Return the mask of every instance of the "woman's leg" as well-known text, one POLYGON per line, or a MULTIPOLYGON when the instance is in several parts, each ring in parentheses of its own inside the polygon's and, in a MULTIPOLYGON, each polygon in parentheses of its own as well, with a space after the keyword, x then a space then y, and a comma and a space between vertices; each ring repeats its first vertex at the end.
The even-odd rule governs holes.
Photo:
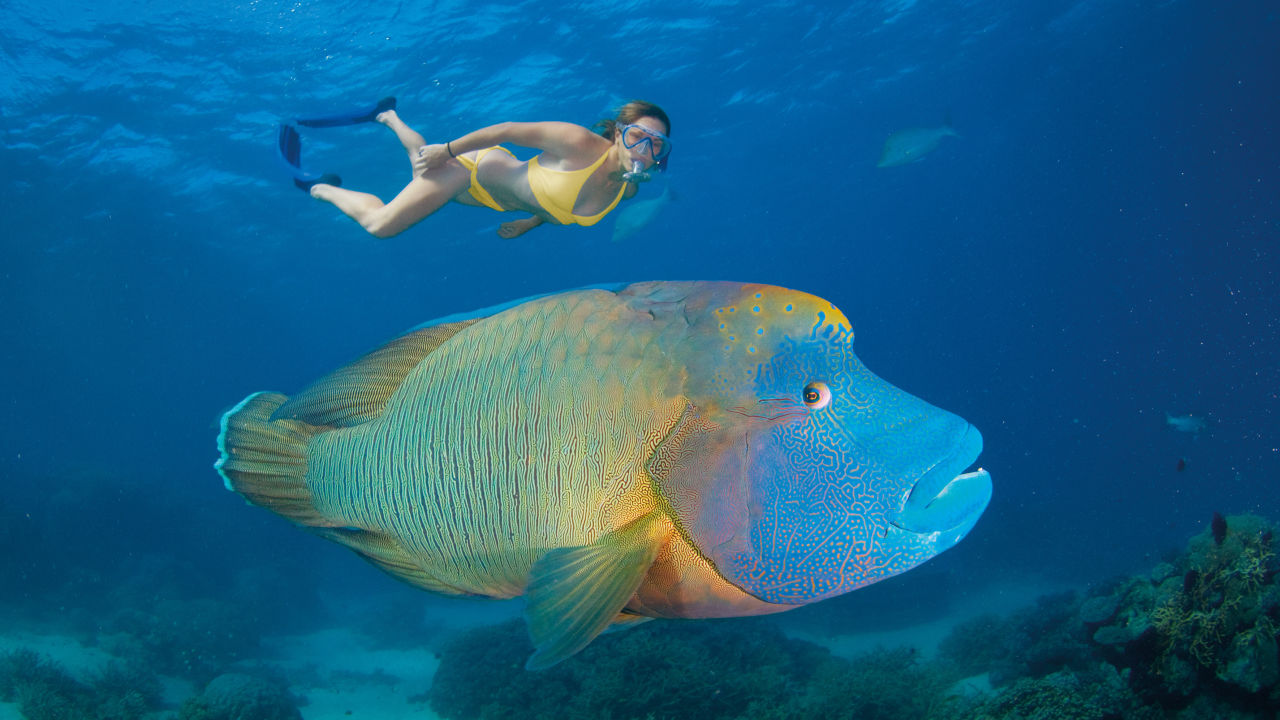
POLYGON ((470 185, 470 172, 458 162, 452 161, 431 171, 429 177, 417 176, 390 202, 384 204, 377 196, 322 183, 318 183, 311 188, 312 197, 329 202, 361 225, 366 231, 379 238, 391 237, 402 232, 436 211, 470 185))
POLYGON ((394 131, 405 150, 410 155, 411 163, 416 154, 418 149, 426 144, 424 137, 408 126, 401 120, 393 108, 378 114, 376 120, 394 131))

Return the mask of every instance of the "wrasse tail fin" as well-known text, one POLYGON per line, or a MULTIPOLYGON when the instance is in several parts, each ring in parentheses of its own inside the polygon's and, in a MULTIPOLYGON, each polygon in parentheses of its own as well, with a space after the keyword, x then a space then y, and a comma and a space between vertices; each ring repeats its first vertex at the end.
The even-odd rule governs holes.
POLYGON ((671 531, 670 525, 657 512, 646 515, 586 546, 554 549, 534 564, 527 592, 526 615, 530 634, 536 650, 526 663, 526 668, 532 670, 544 669, 560 662, 581 650, 618 618, 621 611, 637 590, 671 531))
POLYGON ((280 393, 255 393, 223 415, 218 443, 221 456, 215 465, 227 488, 245 497, 250 503, 265 508, 307 528, 316 534, 349 548, 383 571, 414 586, 444 595, 466 595, 470 593, 442 582, 420 567, 397 540, 380 532, 350 526, 340 519, 329 518, 316 510, 306 481, 307 465, 306 448, 313 436, 329 429, 289 418, 271 419, 289 399, 280 393))
POLYGON ((253 504, 268 509, 301 525, 316 527, 336 524, 319 513, 314 506, 305 478, 307 469, 306 448, 309 441, 320 429, 295 420, 270 421, 271 414, 288 399, 281 393, 260 392, 251 395, 222 416, 218 444, 221 458, 214 464, 228 489, 240 494, 253 504))

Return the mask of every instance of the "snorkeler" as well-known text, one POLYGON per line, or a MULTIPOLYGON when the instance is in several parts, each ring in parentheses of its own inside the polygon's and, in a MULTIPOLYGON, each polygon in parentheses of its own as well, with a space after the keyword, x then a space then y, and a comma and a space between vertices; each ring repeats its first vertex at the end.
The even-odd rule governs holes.
POLYGON ((332 204, 378 238, 396 236, 451 201, 467 205, 530 213, 530 217, 501 224, 498 235, 512 239, 543 223, 594 225, 624 200, 637 194, 638 183, 649 180, 649 169, 663 170, 671 149, 669 118, 659 106, 638 100, 624 104, 613 119, 597 122, 596 131, 568 122, 507 122, 483 128, 444 143, 430 144, 396 115, 394 98, 383 99, 373 108, 349 114, 293 121, 303 126, 326 127, 376 120, 394 131, 408 154, 414 177, 396 197, 386 204, 377 196, 340 187, 341 179, 332 174, 316 176, 300 170, 300 137, 291 123, 280 127, 280 151, 295 177, 295 183, 314 197, 332 204), (540 150, 540 154, 524 162, 499 144, 508 143, 540 150))

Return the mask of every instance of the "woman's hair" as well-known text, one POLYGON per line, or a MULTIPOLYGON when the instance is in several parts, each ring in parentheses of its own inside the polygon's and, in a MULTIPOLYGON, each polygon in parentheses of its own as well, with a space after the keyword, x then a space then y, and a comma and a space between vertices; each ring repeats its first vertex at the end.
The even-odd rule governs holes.
POLYGON ((594 127, 597 133, 609 140, 613 140, 616 135, 618 125, 632 124, 642 117, 650 117, 660 120, 665 126, 667 135, 671 135, 671 123, 666 113, 658 105, 640 100, 633 100, 619 107, 615 117, 603 119, 596 123, 594 127))

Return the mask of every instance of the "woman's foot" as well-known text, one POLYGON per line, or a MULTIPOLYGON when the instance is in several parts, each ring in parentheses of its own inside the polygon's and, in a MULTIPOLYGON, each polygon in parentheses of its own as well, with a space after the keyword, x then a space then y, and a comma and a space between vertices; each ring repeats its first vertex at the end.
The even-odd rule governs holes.
POLYGON ((326 173, 317 179, 313 180, 304 180, 295 178, 294 183, 298 188, 310 194, 315 197, 314 189, 319 185, 336 186, 340 187, 342 184, 342 180, 337 174, 331 173, 326 173))
POLYGON ((376 121, 391 129, 396 135, 409 157, 411 163, 415 166, 414 171, 415 175, 421 174, 422 168, 417 168, 417 160, 421 157, 420 150, 426 143, 425 139, 402 121, 393 107, 377 114, 376 121))
POLYGON ((521 235, 539 225, 542 224, 542 219, 535 217, 501 223, 496 234, 506 239, 512 239, 521 235))

